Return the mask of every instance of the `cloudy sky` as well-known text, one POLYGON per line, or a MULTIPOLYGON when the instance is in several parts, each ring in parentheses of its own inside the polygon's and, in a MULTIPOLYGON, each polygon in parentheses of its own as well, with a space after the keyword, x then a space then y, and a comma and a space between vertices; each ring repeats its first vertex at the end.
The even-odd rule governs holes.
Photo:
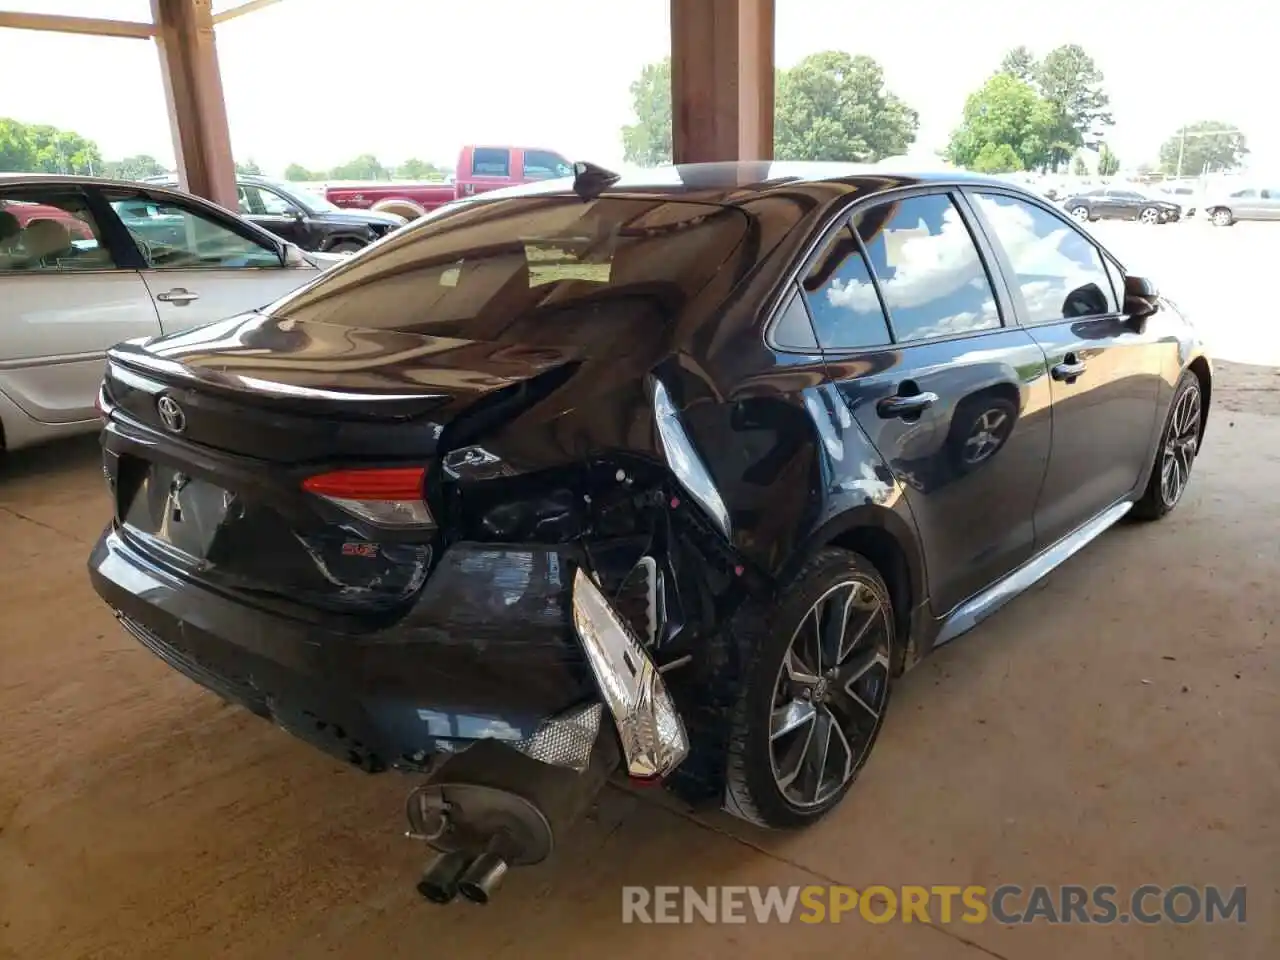
MULTIPOLYGON (((621 158, 619 127, 629 119, 629 85, 643 65, 669 53, 669 0, 486 0, 485 4, 439 0, 286 0, 219 28, 218 41, 234 147, 241 160, 250 157, 275 174, 291 161, 321 169, 369 151, 390 165, 411 156, 450 163, 462 142, 485 141, 551 146, 571 157, 615 164, 621 158)), ((1249 135, 1255 169, 1280 174, 1280 125, 1274 117, 1280 65, 1275 46, 1280 8, 1266 0, 1220 0, 1212 5, 1174 0, 897 0, 878 4, 847 0, 778 0, 777 59, 783 67, 823 48, 870 54, 884 65, 889 85, 921 113, 920 149, 943 146, 969 91, 981 84, 1007 49, 1023 42, 1038 53, 1070 41, 1084 45, 1105 73, 1116 119, 1111 142, 1125 163, 1154 160, 1160 142, 1183 123, 1210 118, 1235 123, 1249 135)), ((107 158, 145 152, 169 162, 173 156, 155 49, 150 42, 0 30, 0 115, 71 128, 96 140, 107 158)), ((132 19, 149 18, 150 0, 0 0, 0 8, 132 19)), ((218 0, 215 10, 234 6, 239 0, 218 0)))

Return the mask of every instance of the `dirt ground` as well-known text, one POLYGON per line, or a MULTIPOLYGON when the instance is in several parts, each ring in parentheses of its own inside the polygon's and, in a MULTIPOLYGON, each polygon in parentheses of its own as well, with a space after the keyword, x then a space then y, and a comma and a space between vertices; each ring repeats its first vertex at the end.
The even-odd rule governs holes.
POLYGON ((693 815, 655 797, 612 788, 546 868, 514 874, 491 907, 429 908, 412 890, 425 851, 400 835, 405 778, 355 773, 207 693, 167 668, 118 629, 87 583, 83 560, 107 513, 94 440, 13 456, 0 474, 0 850, 0 957, 4 960, 236 958, 318 958, 651 956, 1009 958, 1275 958, 1280 942, 1280 710, 1277 624, 1280 547, 1276 506, 1280 464, 1280 373, 1223 364, 1207 441, 1186 501, 1161 525, 1117 527, 1005 611, 907 676, 900 685, 882 740, 856 790, 832 817, 806 834, 756 833, 717 813, 693 815), (840 925, 621 925, 622 885, 829 884, 1112 884, 1126 892, 1144 883, 1247 885, 1247 923, 1080 926, 867 923, 853 916, 840 925))

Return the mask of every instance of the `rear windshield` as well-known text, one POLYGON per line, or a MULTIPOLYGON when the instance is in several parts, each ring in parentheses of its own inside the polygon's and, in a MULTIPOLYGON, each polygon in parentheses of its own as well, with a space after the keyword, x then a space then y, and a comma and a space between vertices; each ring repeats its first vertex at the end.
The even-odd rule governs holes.
POLYGON ((673 321, 690 298, 705 286, 733 254, 750 230, 750 216, 732 207, 657 198, 604 197, 585 202, 575 196, 538 196, 475 202, 392 237, 267 309, 276 317, 499 343, 605 345, 673 321))

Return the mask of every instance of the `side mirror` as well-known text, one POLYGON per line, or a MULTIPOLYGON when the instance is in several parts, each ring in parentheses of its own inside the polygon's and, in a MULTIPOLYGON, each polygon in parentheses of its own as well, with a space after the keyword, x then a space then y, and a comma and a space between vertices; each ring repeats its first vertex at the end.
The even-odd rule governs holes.
POLYGON ((1143 277, 1126 275, 1124 281, 1124 312, 1130 316, 1138 319, 1145 318, 1155 313, 1158 309, 1159 292, 1153 281, 1143 277))
POLYGON ((286 242, 281 245, 280 252, 281 265, 285 268, 306 266, 311 264, 304 255, 300 248, 293 244, 286 242))

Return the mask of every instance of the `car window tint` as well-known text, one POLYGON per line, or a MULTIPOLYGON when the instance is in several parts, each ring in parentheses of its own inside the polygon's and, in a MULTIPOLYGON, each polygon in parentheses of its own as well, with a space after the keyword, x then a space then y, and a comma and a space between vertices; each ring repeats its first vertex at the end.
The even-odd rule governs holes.
POLYGON ((1009 258, 1027 311, 1027 323, 1042 323, 1115 312, 1117 308, 1115 296, 1098 248, 1071 224, 1035 205, 1004 195, 977 193, 977 202, 1009 258))
POLYGON ((792 292, 779 314, 773 330, 773 341, 779 347, 786 349, 811 350, 816 349, 818 345, 809 314, 799 292, 792 292))
POLYGON ((503 148, 475 148, 473 153, 472 168, 472 173, 477 176, 510 177, 510 150, 503 148))
POLYGON ((116 265, 84 198, 79 195, 23 191, 20 195, 0 196, 0 271, 18 271, 26 273, 63 273, 114 268, 116 265))
POLYGON ((526 179, 534 180, 549 179, 572 176, 573 172, 570 164, 562 157, 554 153, 538 150, 525 150, 524 155, 524 175, 526 179))
POLYGON ((169 202, 131 199, 112 199, 111 204, 134 240, 148 266, 159 269, 237 268, 278 267, 280 262, 275 249, 250 240, 202 213, 169 202))
POLYGON ((949 195, 930 194, 878 205, 858 214, 854 225, 865 246, 882 293, 896 340, 904 342, 1000 327, 1000 319, 994 292, 971 234, 949 195))
POLYGON ((804 279, 803 288, 819 343, 824 348, 857 348, 882 345, 891 342, 888 325, 866 261, 850 229, 843 226, 828 242, 804 279))

